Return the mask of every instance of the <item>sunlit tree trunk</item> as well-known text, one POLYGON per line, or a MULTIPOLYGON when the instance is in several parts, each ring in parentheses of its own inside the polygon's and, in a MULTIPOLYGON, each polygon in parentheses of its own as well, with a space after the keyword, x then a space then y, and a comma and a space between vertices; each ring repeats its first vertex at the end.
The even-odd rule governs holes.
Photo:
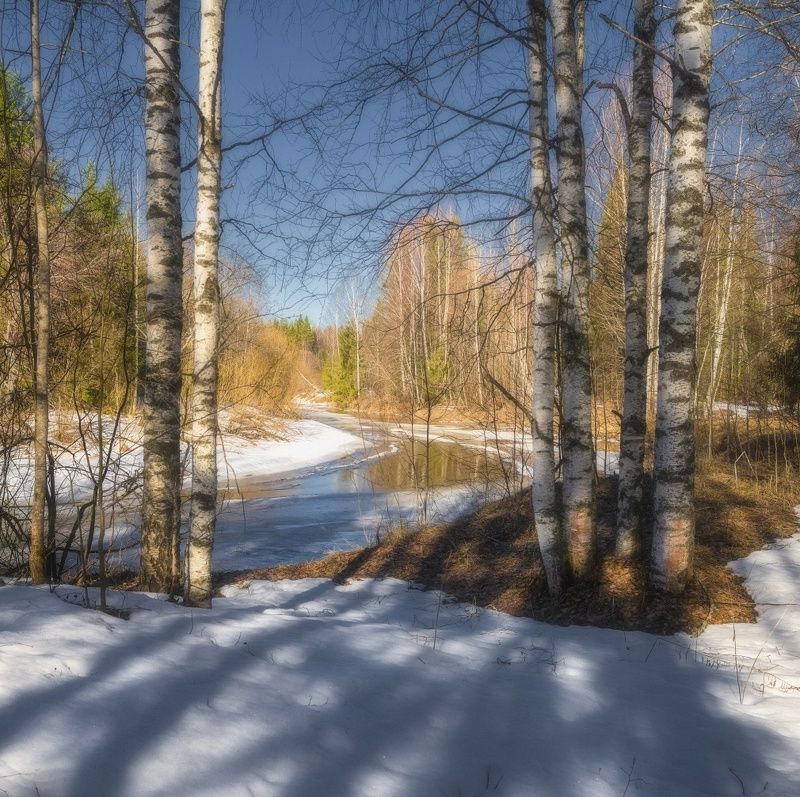
POLYGON ((171 592, 175 587, 180 509, 180 390, 181 386, 182 258, 180 191, 179 0, 145 0, 146 140, 146 180, 148 243, 145 294, 146 347, 143 412, 144 442, 144 486, 141 537, 141 587, 149 591, 171 592))
POLYGON ((576 579, 584 578, 593 568, 596 546, 593 517, 594 466, 591 427, 592 397, 588 337, 588 304, 589 270, 585 186, 585 154, 581 117, 583 94, 580 42, 576 31, 582 30, 583 23, 576 11, 576 0, 551 0, 550 11, 553 28, 555 61, 556 153, 558 176, 558 211, 562 264, 563 319, 563 401, 561 425, 563 460, 563 522, 570 568, 576 579))
POLYGON ((35 354, 35 417, 34 440, 34 477, 31 518, 31 529, 29 562, 31 579, 35 585, 47 581, 48 550, 45 543, 47 474, 48 462, 49 388, 50 300, 50 261, 46 193, 48 162, 44 123, 41 72, 39 1, 31 0, 30 7, 32 73, 32 108, 35 162, 35 201, 37 240, 37 263, 36 292, 37 324, 35 354))
POLYGON ((648 347, 651 353, 648 359, 647 390, 647 422, 646 445, 652 452, 656 409, 658 358, 656 353, 658 348, 658 329, 660 314, 660 293, 663 271, 666 219, 666 194, 667 180, 663 170, 667 168, 672 133, 663 126, 659 125, 655 128, 655 132, 651 155, 654 173, 651 179, 651 216, 653 227, 653 234, 651 240, 648 297, 648 347))
POLYGON ((556 329, 559 302, 551 175, 549 163, 548 133, 549 129, 546 57, 546 11, 544 0, 528 0, 529 23, 528 46, 528 75, 532 228, 532 251, 535 273, 532 349, 532 366, 533 442, 531 456, 534 521, 550 593, 556 595, 561 591, 563 566, 558 512, 556 506, 554 441, 553 437, 555 389, 556 329))
POLYGON ((219 332, 219 277, 218 272, 221 151, 221 86, 224 19, 226 0, 201 0, 200 11, 201 16, 199 66, 199 122, 197 206, 195 233, 194 292, 194 360, 191 403, 192 413, 192 503, 185 571, 185 601, 191 605, 210 608, 212 595, 212 553, 215 533, 217 496, 218 354, 219 332))
POLYGON ((620 436, 619 476, 616 547, 618 555, 631 556, 639 546, 642 515, 645 440, 647 423, 647 363, 648 359, 647 316, 649 213, 651 177, 651 128, 654 101, 652 44, 655 31, 654 0, 635 0, 633 90, 628 136, 630 170, 628 184, 627 213, 627 232, 625 258, 625 347, 623 409, 620 436))
POLYGON ((717 307, 717 312, 712 329, 713 350, 710 371, 710 376, 706 399, 708 408, 709 424, 709 440, 710 436, 713 408, 720 382, 723 353, 723 344, 726 336, 728 323, 728 316, 733 280, 734 254, 733 248, 738 214, 737 206, 743 145, 743 124, 740 129, 738 155, 735 169, 729 222, 727 232, 727 243, 724 275, 722 281, 722 288, 717 307))
POLYGON ((712 0, 678 0, 675 27, 675 64, 673 68, 673 141, 670 161, 667 209, 666 251, 662 289, 654 477, 655 486, 652 563, 654 584, 674 593, 683 589, 691 569, 694 543, 694 485, 695 451, 693 405, 696 371, 695 348, 698 296, 702 256, 705 166, 708 140, 709 88, 712 64, 711 54, 712 0))

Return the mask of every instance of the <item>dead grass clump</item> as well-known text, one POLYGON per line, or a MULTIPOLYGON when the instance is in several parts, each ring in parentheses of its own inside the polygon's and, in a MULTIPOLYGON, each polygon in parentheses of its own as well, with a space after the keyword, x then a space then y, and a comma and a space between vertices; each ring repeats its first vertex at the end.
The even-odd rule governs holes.
POLYGON ((434 589, 440 589, 460 600, 510 613, 564 625, 573 624, 665 633, 680 631, 698 633, 709 623, 754 622, 757 611, 741 580, 725 565, 780 537, 790 536, 796 529, 790 501, 771 493, 767 487, 735 479, 727 466, 716 463, 713 468, 707 464, 697 479, 697 540, 693 576, 683 595, 671 598, 651 590, 646 561, 621 561, 611 554, 616 483, 611 478, 601 482, 598 489, 598 516, 601 549, 596 581, 571 586, 557 602, 548 596, 532 523, 532 513, 528 491, 489 504, 452 523, 391 534, 376 546, 333 554, 314 562, 220 575, 220 583, 242 583, 252 579, 278 580, 318 577, 344 582, 352 579, 393 577, 434 589))

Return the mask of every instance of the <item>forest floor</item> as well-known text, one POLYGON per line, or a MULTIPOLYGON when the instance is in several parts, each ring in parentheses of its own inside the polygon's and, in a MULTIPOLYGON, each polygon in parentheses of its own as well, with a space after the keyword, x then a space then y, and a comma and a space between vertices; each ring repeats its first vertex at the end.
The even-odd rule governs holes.
POLYGON ((742 580, 727 564, 797 531, 794 505, 797 499, 776 492, 761 482, 736 477, 731 469, 717 460, 704 462, 697 479, 697 542, 693 575, 686 591, 678 598, 665 597, 650 589, 646 560, 627 562, 613 556, 613 521, 616 497, 616 479, 602 479, 598 488, 600 547, 600 565, 596 581, 571 587, 558 601, 549 597, 535 537, 529 491, 495 501, 457 519, 416 530, 395 531, 375 545, 351 551, 333 553, 316 561, 219 575, 220 584, 241 583, 256 579, 330 578, 339 583, 361 578, 397 578, 428 589, 441 589, 461 601, 515 615, 560 624, 575 624, 670 634, 679 631, 697 634, 709 624, 755 622, 757 609, 742 580))

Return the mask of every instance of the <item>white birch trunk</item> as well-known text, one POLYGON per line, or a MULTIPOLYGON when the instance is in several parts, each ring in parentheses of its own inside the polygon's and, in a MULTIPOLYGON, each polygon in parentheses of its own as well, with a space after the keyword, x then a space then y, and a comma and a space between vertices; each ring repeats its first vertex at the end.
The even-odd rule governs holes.
POLYGON ((32 72, 32 107, 35 160, 35 205, 37 232, 36 312, 37 325, 35 355, 34 483, 33 488, 29 562, 31 579, 34 584, 43 583, 47 580, 47 564, 50 553, 45 538, 47 514, 46 504, 48 455, 49 397, 50 287, 50 263, 46 192, 48 161, 43 110, 41 75, 39 1, 31 0, 30 7, 32 72))
POLYGON ((721 296, 718 305, 718 310, 713 335, 713 348, 709 383, 707 394, 707 402, 710 425, 712 421, 713 407, 719 387, 723 349, 723 345, 727 330, 727 322, 733 279, 733 247, 736 228, 738 195, 743 144, 743 125, 740 125, 740 130, 738 154, 734 177, 731 211, 727 233, 727 248, 721 296))
POLYGON ((582 30, 583 21, 577 18, 575 0, 551 0, 550 13, 553 26, 555 61, 556 148, 558 179, 558 211, 563 278, 563 397, 562 416, 563 486, 563 520, 570 569, 576 578, 583 579, 593 570, 596 544, 593 515, 594 470, 591 416, 592 397, 588 337, 588 309, 589 269, 585 185, 585 153, 581 120, 583 89, 580 47, 576 30, 582 30))
POLYGON ((180 191, 179 0, 145 0, 146 142, 146 184, 148 240, 145 304, 146 343, 143 413, 144 485, 142 514, 140 579, 142 588, 147 591, 170 592, 175 589, 180 511, 180 391, 181 387, 182 257, 180 191))
POLYGON ((695 452, 693 402, 696 374, 695 347, 698 297, 702 256, 705 168, 708 140, 709 90, 712 62, 711 52, 712 0, 678 0, 674 31, 676 68, 673 77, 673 141, 670 161, 667 207, 666 251, 662 289, 655 455, 655 488, 652 563, 654 584, 675 593, 683 589, 691 569, 694 543, 694 482, 695 452))
POLYGON ((544 0, 528 0, 529 23, 528 44, 528 73, 530 160, 532 217, 532 251, 535 273, 532 349, 532 400, 533 440, 531 458, 534 523, 550 593, 555 596, 561 592, 563 563, 555 487, 555 458, 553 434, 556 369, 556 328, 559 302, 552 188, 549 160, 549 125, 546 56, 546 11, 544 0))
POLYGON ((647 364, 648 360, 647 317, 649 210, 651 178, 651 128, 654 98, 653 75, 653 51, 647 45, 652 44, 655 32, 654 0, 634 0, 634 33, 636 40, 634 47, 633 92, 628 141, 630 167, 627 202, 627 230, 625 260, 625 348, 623 410, 620 434, 620 444, 616 550, 618 555, 627 557, 633 555, 639 546, 642 517, 645 439, 647 424, 647 364))
POLYGON ((194 289, 194 360, 191 403, 192 419, 192 502, 189 541, 186 554, 184 599, 189 605, 210 607, 212 598, 212 555, 216 524, 217 482, 219 295, 218 261, 220 228, 221 116, 222 61, 226 0, 201 0, 198 104, 199 108, 197 204, 195 232, 194 289))
MULTIPOLYGON (((653 233, 650 259, 651 263, 648 292, 648 346, 650 353, 648 360, 647 391, 647 418, 648 428, 647 437, 652 447, 652 438, 656 408, 658 358, 654 354, 658 348, 658 327, 660 315, 660 293, 663 276, 664 251, 666 222, 666 191, 667 181, 663 174, 659 174, 651 194, 651 205, 654 209, 653 216, 653 233)), ((662 128, 657 130, 655 150, 653 160, 657 168, 666 168, 671 140, 671 135, 662 128)))

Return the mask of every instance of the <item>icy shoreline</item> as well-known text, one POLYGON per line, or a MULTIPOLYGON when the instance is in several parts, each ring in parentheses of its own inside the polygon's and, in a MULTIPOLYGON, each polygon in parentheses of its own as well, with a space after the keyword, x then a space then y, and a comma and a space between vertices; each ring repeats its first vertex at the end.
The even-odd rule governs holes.
MULTIPOLYGON (((276 437, 249 439, 237 434, 228 433, 221 435, 218 447, 218 467, 221 490, 234 489, 237 480, 255 476, 289 475, 293 472, 343 458, 363 448, 363 440, 357 436, 311 419, 282 419, 276 437)), ((93 485, 92 474, 97 472, 98 444, 98 426, 95 418, 88 428, 88 443, 85 450, 76 434, 70 444, 56 446, 55 464, 57 501, 62 504, 84 500, 91 494, 93 485)), ((134 478, 140 473, 142 466, 141 426, 137 419, 122 419, 112 450, 103 449, 110 462, 107 483, 114 484, 134 478)), ((32 488, 32 460, 29 450, 19 450, 13 458, 13 468, 7 479, 8 489, 17 495, 19 502, 29 501, 32 488)), ((106 438, 111 438, 111 420, 103 419, 106 438)), ((183 443, 183 458, 188 457, 188 444, 183 443)), ((189 484, 188 474, 184 484, 189 484)))

